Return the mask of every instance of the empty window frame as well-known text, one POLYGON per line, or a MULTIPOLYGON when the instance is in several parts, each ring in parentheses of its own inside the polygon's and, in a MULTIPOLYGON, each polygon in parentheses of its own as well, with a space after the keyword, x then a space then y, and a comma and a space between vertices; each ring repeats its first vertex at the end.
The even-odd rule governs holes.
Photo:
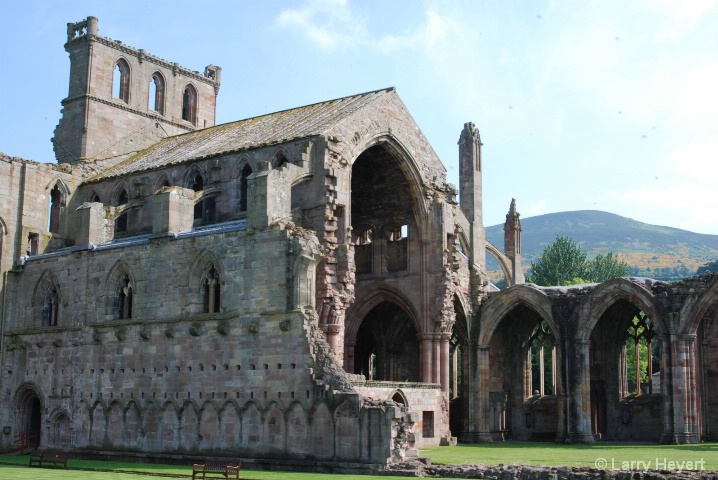
POLYGON ((129 276, 126 275, 121 279, 118 291, 118 307, 117 312, 119 319, 132 319, 133 289, 129 276))
POLYGON ((112 96, 126 102, 124 103, 129 103, 130 70, 127 62, 123 59, 119 59, 115 65, 113 75, 112 96))
POLYGON ((531 385, 528 386, 526 396, 537 395, 556 395, 556 359, 555 338, 551 329, 547 321, 542 320, 535 328, 529 340, 528 360, 531 370, 531 385))
POLYGON ((240 194, 239 211, 243 212, 247 211, 248 205, 248 177, 253 173, 251 167, 246 164, 242 171, 240 179, 240 194))
POLYGON ((202 279, 202 283, 204 306, 204 313, 210 313, 219 312, 220 310, 221 291, 220 286, 220 279, 219 274, 214 265, 210 264, 209 268, 204 272, 202 279))
POLYGON ((197 105, 197 93, 195 89, 192 85, 187 85, 184 90, 183 94, 182 111, 182 119, 196 125, 197 105))
POLYGON ((622 358, 622 369, 624 373, 623 390, 623 396, 645 393, 653 393, 653 374, 660 368, 659 347, 658 342, 653 342, 655 334, 652 320, 641 311, 633 317, 626 330, 626 338, 622 358))
POLYGON ((164 79, 159 72, 155 72, 150 79, 149 88, 148 109, 156 112, 163 116, 164 113, 165 85, 164 79))
POLYGON ((58 322, 58 315, 59 305, 57 289, 54 285, 50 285, 46 292, 43 304, 42 313, 42 322, 43 326, 57 326, 58 322))

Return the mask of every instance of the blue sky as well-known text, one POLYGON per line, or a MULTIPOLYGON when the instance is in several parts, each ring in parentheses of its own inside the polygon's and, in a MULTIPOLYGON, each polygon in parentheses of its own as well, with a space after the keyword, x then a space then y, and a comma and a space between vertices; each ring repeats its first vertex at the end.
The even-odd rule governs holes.
POLYGON ((391 86, 396 89, 447 168, 449 180, 457 185, 457 140, 465 121, 477 124, 484 144, 484 224, 502 223, 513 196, 523 217, 566 210, 600 209, 646 222, 718 235, 718 4, 717 0, 571 1, 268 0, 264 1, 74 1, 0 0, 3 24, 0 34, 0 119, 0 152, 43 162, 54 161, 50 139, 60 116, 60 102, 67 94, 69 59, 63 48, 67 23, 80 21, 90 15, 98 16, 100 33, 197 71, 212 63, 223 67, 218 106, 219 123, 391 86))

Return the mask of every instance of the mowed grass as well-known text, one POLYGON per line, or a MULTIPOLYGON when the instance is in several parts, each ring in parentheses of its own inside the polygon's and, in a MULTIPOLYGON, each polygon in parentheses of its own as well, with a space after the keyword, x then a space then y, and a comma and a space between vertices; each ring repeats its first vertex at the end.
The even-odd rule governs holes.
MULTIPOLYGON (((625 462, 634 462, 633 468, 654 470, 666 468, 669 462, 675 462, 674 470, 679 469, 680 462, 700 462, 703 470, 718 471, 718 443, 708 443, 689 445, 622 444, 562 445, 551 443, 517 442, 497 442, 489 444, 463 445, 452 447, 439 447, 421 450, 421 456, 431 458, 434 464, 483 464, 487 465, 512 464, 560 466, 574 466, 608 468, 622 468, 625 462)), ((151 475, 168 478, 191 478, 192 466, 84 460, 69 459, 70 470, 28 469, 28 456, 0 456, 0 480, 10 480, 30 478, 42 480, 60 479, 75 480, 137 480, 138 474, 151 475)), ((348 475, 249 470, 243 469, 240 477, 247 480, 358 480, 385 479, 385 476, 348 475)))
MULTIPOLYGON (((550 443, 520 442, 511 441, 482 444, 459 445, 454 447, 438 447, 421 450, 421 456, 432 458, 432 463, 445 465, 474 463, 488 465, 513 464, 557 466, 575 466, 609 468, 622 468, 625 461, 630 468, 630 462, 634 461, 635 469, 645 468, 652 470, 670 466, 669 462, 703 462, 703 470, 718 471, 718 443, 707 443, 688 445, 674 445, 599 443, 591 445, 570 445, 550 443)), ((680 469, 679 463, 675 463, 673 470, 680 469)), ((684 463, 683 470, 689 465, 684 463)))

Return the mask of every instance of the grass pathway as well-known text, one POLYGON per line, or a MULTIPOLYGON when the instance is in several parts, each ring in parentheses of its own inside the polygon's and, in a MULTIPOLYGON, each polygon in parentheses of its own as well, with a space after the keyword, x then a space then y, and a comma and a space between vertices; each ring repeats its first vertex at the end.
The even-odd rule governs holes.
MULTIPOLYGON (((622 444, 564 445, 550 443, 516 442, 499 442, 488 444, 460 445, 453 447, 439 447, 422 450, 421 455, 432 459, 432 463, 445 465, 478 463, 489 465, 508 464, 597 467, 602 468, 623 468, 633 462, 632 468, 653 470, 668 467, 670 462, 674 462, 672 470, 682 469, 701 469, 718 471, 718 443, 708 443, 689 445, 622 444), (685 468, 689 465, 683 462, 691 462, 699 468, 685 468)), ((0 480, 19 480, 31 478, 41 480, 136 480, 149 476, 168 478, 191 478, 191 465, 177 465, 151 464, 69 459, 70 470, 28 469, 28 455, 22 456, 0 456, 0 480)), ((240 476, 246 480, 370 480, 387 479, 383 476, 323 474, 275 471, 243 470, 240 476)))

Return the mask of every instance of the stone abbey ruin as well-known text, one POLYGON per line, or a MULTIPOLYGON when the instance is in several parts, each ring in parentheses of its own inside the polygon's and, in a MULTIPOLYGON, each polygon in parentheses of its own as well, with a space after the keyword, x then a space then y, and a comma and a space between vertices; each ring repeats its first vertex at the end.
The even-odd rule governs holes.
POLYGON ((685 443, 717 438, 718 418, 718 277, 704 275, 669 284, 644 278, 620 278, 596 285, 541 287, 525 284, 520 265, 521 225, 514 201, 506 217, 504 250, 486 242, 482 217, 482 161, 479 131, 466 122, 458 138, 460 189, 446 182, 446 169, 392 87, 219 125, 214 122, 222 69, 211 64, 200 74, 99 34, 96 17, 68 25, 66 49, 71 63, 69 90, 53 140, 57 163, 46 164, 0 155, 1 448, 10 449, 15 439, 35 433, 41 447, 57 447, 88 455, 94 452, 153 455, 221 456, 337 464, 387 465, 430 445, 515 439, 566 442, 631 441, 685 443), (497 257, 509 286, 500 292, 492 287, 485 274, 486 254, 497 257))

